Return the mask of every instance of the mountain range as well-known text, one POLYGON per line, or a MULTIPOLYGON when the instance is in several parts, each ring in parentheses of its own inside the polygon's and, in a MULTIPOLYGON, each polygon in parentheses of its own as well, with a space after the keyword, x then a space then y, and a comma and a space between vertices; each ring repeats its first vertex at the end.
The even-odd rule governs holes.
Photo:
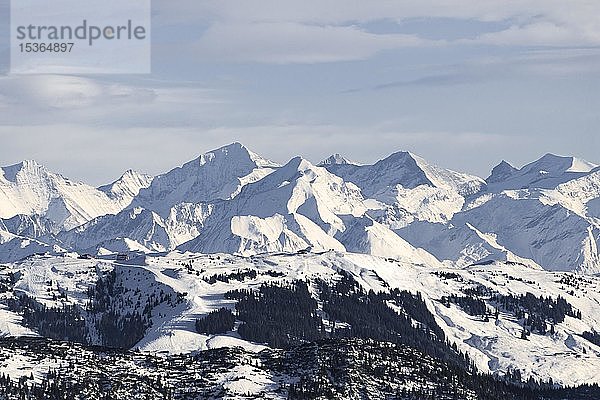
POLYGON ((0 169, 0 261, 15 261, 32 254, 76 252, 94 254, 134 251, 149 253, 177 250, 207 253, 258 254, 262 253, 337 250, 395 258, 409 254, 421 263, 463 266, 494 260, 516 261, 549 270, 600 272, 598 245, 600 238, 600 167, 584 160, 547 154, 519 169, 504 161, 497 165, 486 179, 437 166, 409 152, 397 152, 371 165, 357 164, 336 153, 317 165, 297 156, 283 166, 265 159, 239 143, 233 143, 202 155, 163 174, 153 177, 130 170, 113 183, 98 188, 71 180, 48 170, 34 161, 27 161, 0 169))
MULTIPOLYGON (((600 289, 598 243, 600 239, 600 167, 580 159, 547 155, 518 169, 502 160, 486 179, 439 167, 409 152, 397 152, 373 164, 360 164, 336 154, 317 164, 296 156, 283 165, 267 160, 237 142, 204 154, 155 178, 130 170, 112 183, 97 188, 63 177, 30 160, 0 170, 0 337, 38 336, 85 345, 138 350, 144 354, 176 355, 226 347, 241 347, 251 354, 324 340, 376 340, 367 357, 381 358, 390 342, 423 353, 468 375, 475 371, 491 375, 486 391, 497 381, 517 383, 511 390, 552 388, 600 383, 600 289)), ((214 381, 229 391, 261 398, 271 391, 272 372, 248 373, 243 369, 214 381)), ((10 341, 0 345, 7 357, 0 365, 0 373, 16 378, 30 373, 47 380, 51 361, 37 362, 36 354, 27 359, 2 346, 16 346, 10 341)), ((432 377, 414 374, 412 379, 378 391, 380 398, 420 380, 424 388, 432 377)), ((376 381, 377 372, 361 372, 357 381, 367 386, 376 381)), ((280 385, 282 399, 296 379, 289 376, 280 385)), ((325 387, 353 388, 330 381, 325 387)), ((223 367, 225 360, 213 360, 223 367)))

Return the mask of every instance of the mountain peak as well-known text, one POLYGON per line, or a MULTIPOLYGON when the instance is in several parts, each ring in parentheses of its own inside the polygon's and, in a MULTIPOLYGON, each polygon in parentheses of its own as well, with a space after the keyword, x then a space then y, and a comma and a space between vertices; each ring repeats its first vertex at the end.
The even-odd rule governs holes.
POLYGON ((152 180, 152 176, 144 174, 132 169, 128 169, 115 181, 107 185, 98 188, 103 191, 106 189, 123 182, 137 181, 140 180, 146 181, 147 180, 152 180))
POLYGON ((490 175, 486 180, 487 183, 493 183, 502 181, 507 179, 518 171, 518 170, 510 164, 503 159, 500 163, 493 168, 490 175))
POLYGON ((502 162, 492 170, 492 174, 486 180, 490 185, 491 191, 498 191, 510 189, 540 188, 547 189, 552 189, 565 182, 589 173, 598 166, 594 164, 584 160, 569 156, 561 156, 550 153, 547 153, 538 159, 525 165, 521 169, 516 169, 506 162, 502 162))
POLYGON ((337 165, 345 165, 349 164, 356 165, 356 163, 344 157, 340 154, 339 153, 335 153, 319 163, 318 166, 337 165))
POLYGON ((43 166, 36 161, 32 159, 25 159, 27 160, 23 160, 21 163, 17 164, 23 168, 30 168, 37 167, 41 167, 43 166))
POLYGON ((236 141, 218 148, 209 152, 209 153, 216 152, 220 152, 228 154, 230 153, 234 154, 239 153, 250 153, 250 150, 245 146, 241 143, 236 141))
POLYGON ((206 152, 197 158, 155 178, 149 186, 140 190, 133 203, 158 213, 163 216, 167 216, 173 206, 184 202, 189 203, 202 203, 217 200, 226 200, 235 197, 244 185, 259 180, 277 168, 278 164, 266 159, 251 151, 239 142, 234 142, 225 146, 206 152))
POLYGON ((386 158, 386 160, 402 160, 409 159, 409 158, 414 160, 415 159, 415 155, 408 151, 398 151, 391 154, 391 155, 386 158))
POLYGON ((22 162, 8 166, 0 168, 6 180, 14 183, 16 180, 17 174, 22 171, 27 171, 32 172, 34 171, 45 170, 45 168, 34 160, 23 160, 22 162))
POLYGON ((297 157, 292 158, 287 164, 282 167, 282 171, 284 169, 289 169, 297 171, 305 171, 311 169, 313 169, 315 166, 307 160, 300 156, 295 156, 297 157))
POLYGON ((133 169, 129 169, 125 171, 121 177, 122 179, 124 178, 135 177, 144 176, 148 176, 133 169))
POLYGON ((200 165, 203 165, 216 159, 217 158, 225 157, 232 160, 237 160, 240 162, 249 162, 254 164, 258 167, 277 167, 277 164, 255 153, 239 142, 234 142, 203 154, 194 161, 199 161, 200 165))
POLYGON ((140 190, 146 188, 151 184, 153 177, 149 175, 142 174, 132 169, 129 169, 118 179, 112 183, 98 188, 101 191, 108 195, 113 200, 118 202, 122 208, 130 204, 134 197, 138 195, 140 190))
POLYGON ((533 173, 557 173, 572 172, 587 173, 594 169, 597 165, 581 159, 569 156, 561 156, 550 153, 547 153, 537 160, 524 166, 520 171, 525 171, 533 173))

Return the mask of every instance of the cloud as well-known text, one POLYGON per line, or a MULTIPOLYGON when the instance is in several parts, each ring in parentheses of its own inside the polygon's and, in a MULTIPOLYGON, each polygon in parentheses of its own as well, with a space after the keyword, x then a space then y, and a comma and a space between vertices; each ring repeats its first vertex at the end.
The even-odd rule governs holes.
POLYGON ((167 85, 150 80, 122 82, 116 79, 61 75, 15 75, 0 78, 0 108, 3 114, 3 124, 8 125, 26 124, 31 125, 53 124, 57 121, 118 127, 127 127, 184 126, 208 120, 204 115, 214 115, 225 100, 217 91, 197 84, 172 82, 167 85))
POLYGON ((483 81, 483 78, 476 73, 456 72, 454 73, 449 73, 424 76, 416 79, 381 83, 367 88, 357 88, 345 90, 341 92, 347 94, 368 91, 376 91, 401 88, 431 86, 443 86, 467 84, 479 82, 483 81))
POLYGON ((593 46, 600 45, 600 25, 594 29, 581 29, 577 21, 569 21, 569 24, 562 24, 552 21, 537 21, 523 25, 514 25, 505 30, 497 32, 483 34, 477 39, 472 42, 479 44, 504 45, 515 46, 580 46, 593 46))
POLYGON ((352 88, 340 91, 341 94, 349 94, 388 90, 408 90, 416 88, 442 87, 460 85, 471 85, 502 81, 510 81, 516 78, 525 79, 545 77, 550 78, 581 77, 585 74, 595 76, 600 67, 600 48, 561 48, 522 49, 500 56, 483 55, 466 59, 461 63, 446 66, 436 71, 423 70, 421 76, 413 79, 386 81, 368 86, 352 88))
MULTIPOLYGON (((483 32, 477 40, 461 42, 483 44, 529 46, 600 45, 600 2, 593 0, 525 0, 517 1, 495 0, 406 0, 402 1, 372 0, 367 2, 339 0, 224 0, 216 2, 189 0, 183 0, 176 3, 159 0, 156 4, 158 21, 167 24, 196 21, 202 21, 211 25, 204 40, 218 47, 219 41, 225 39, 225 45, 247 54, 253 50, 266 49, 261 60, 270 59, 268 50, 275 46, 275 54, 279 54, 286 43, 294 47, 302 35, 319 37, 324 45, 338 43, 345 33, 348 40, 353 40, 359 34, 358 52, 362 56, 376 53, 378 47, 390 46, 381 42, 394 41, 393 34, 379 35, 375 38, 365 38, 367 32, 336 31, 336 27, 343 28, 353 24, 358 26, 380 20, 394 20, 400 22, 416 18, 425 19, 444 18, 493 22, 508 22, 508 28, 495 32, 483 32), (369 45, 375 50, 365 51, 365 43, 371 39, 369 45), (263 29, 271 30, 272 34, 264 33, 263 29)), ((330 61, 325 57, 311 56, 310 46, 303 46, 299 49, 306 51, 306 57, 283 53, 283 59, 316 60, 330 61)), ((283 62, 273 57, 274 62, 283 62)))
POLYGON ((217 1, 180 0, 176 3, 165 0, 155 0, 156 13, 166 22, 177 23, 199 19, 225 21, 237 23, 258 22, 290 22, 328 25, 337 25, 352 21, 362 23, 382 19, 390 19, 401 20, 413 18, 447 18, 476 19, 486 21, 497 21, 513 18, 525 18, 533 16, 562 14, 566 10, 571 8, 572 15, 578 7, 595 8, 594 1, 574 0, 566 4, 556 0, 525 0, 517 1, 495 0, 405 0, 401 1, 371 0, 367 2, 340 0, 225 0, 217 1))
POLYGON ((375 34, 364 31, 355 26, 323 26, 302 24, 293 22, 271 22, 267 23, 245 23, 241 24, 223 23, 214 23, 193 46, 194 50, 204 58, 211 61, 260 62, 285 64, 290 63, 311 63, 359 60, 370 57, 380 51, 408 47, 431 45, 435 42, 418 38, 414 35, 390 34, 375 34))

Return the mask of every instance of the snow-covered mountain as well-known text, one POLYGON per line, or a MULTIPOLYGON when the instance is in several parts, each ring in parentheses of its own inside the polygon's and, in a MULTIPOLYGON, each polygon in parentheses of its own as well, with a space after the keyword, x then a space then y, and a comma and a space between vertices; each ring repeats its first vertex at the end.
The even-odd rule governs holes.
POLYGON ((479 192, 485 187, 485 183, 481 178, 444 169, 429 163, 420 157, 408 152, 398 152, 372 165, 359 165, 343 162, 333 162, 337 159, 335 155, 329 158, 331 162, 324 165, 329 171, 358 186, 366 198, 373 199, 370 206, 373 210, 370 214, 378 220, 394 229, 401 228, 416 221, 446 222, 457 212, 461 210, 465 202, 465 198, 479 192))
POLYGON ((156 212, 164 216, 168 215, 172 207, 181 203, 199 203, 208 202, 220 199, 227 200, 236 196, 244 185, 260 180, 273 171, 278 165, 257 155, 238 142, 226 146, 204 154, 180 167, 174 169, 163 175, 157 176, 148 187, 141 190, 132 205, 142 207, 156 212))
POLYGON ((409 152, 398 152, 372 165, 357 165, 350 163, 331 163, 326 165, 327 169, 346 180, 352 182, 362 189, 366 197, 375 197, 385 194, 399 186, 408 189, 413 189, 419 186, 424 185, 456 191, 462 195, 469 195, 479 192, 486 183, 480 178, 438 167, 409 152))
POLYGON ((416 345, 437 336, 444 355, 466 353, 479 371, 512 379, 516 375, 568 385, 599 382, 600 283, 596 274, 600 273, 600 168, 584 160, 548 155, 519 169, 501 161, 486 180, 438 167, 409 152, 398 152, 372 165, 361 165, 336 154, 316 165, 299 156, 280 166, 254 153, 239 143, 232 143, 154 178, 130 170, 114 183, 98 188, 72 181, 29 161, 0 170, 0 335, 41 335, 97 345, 136 347, 142 351, 176 353, 239 345, 250 353, 276 346, 277 338, 258 340, 239 327, 248 323, 236 291, 281 286, 285 296, 305 296, 271 304, 272 309, 294 303, 311 309, 297 321, 315 320, 316 337, 334 337, 336 331, 364 339, 389 340, 417 337, 416 345), (231 326, 219 333, 196 330, 196 320, 224 307, 232 316, 231 326), (379 313, 376 327, 353 326, 353 316, 379 313), (68 331, 57 330, 47 312, 73 319, 68 331), (408 316, 409 322, 404 328, 376 336, 408 316), (306 291, 292 291, 290 282, 306 282, 306 291), (129 252, 132 259, 116 261, 114 253, 129 252), (339 302, 324 299, 337 293, 339 302))
POLYGON ((488 259, 524 259, 550 270, 575 270, 595 273, 600 271, 600 254, 597 249, 600 239, 600 222, 596 215, 595 203, 600 196, 599 169, 593 164, 583 160, 548 154, 518 170, 504 161, 494 168, 487 180, 487 186, 479 193, 467 199, 461 210, 445 223, 433 221, 416 223, 399 228, 395 231, 415 246, 424 248, 440 259, 463 266, 488 259))
POLYGON ((531 260, 549 270, 576 270, 596 272, 600 265, 597 244, 600 232, 596 226, 558 204, 547 205, 534 198, 527 197, 519 198, 506 193, 495 195, 480 206, 456 214, 449 224, 414 224, 402 229, 398 233, 415 246, 427 249, 441 260, 452 260, 461 265, 467 265, 487 259, 509 259, 516 257, 531 260), (520 217, 510 217, 516 214, 520 217))
MULTIPOLYGON (((91 325, 95 318, 89 306, 90 289, 109 271, 114 271, 112 300, 121 307, 116 315, 132 313, 148 308, 152 322, 132 346, 144 352, 177 354, 222 347, 242 347, 251 352, 258 352, 269 347, 267 343, 258 343, 244 338, 238 324, 224 333, 198 333, 194 324, 197 319, 223 307, 234 309, 237 299, 223 295, 231 290, 256 289, 263 285, 285 285, 297 280, 309 282, 310 296, 319 299, 319 282, 335 283, 345 276, 351 278, 362 290, 387 293, 393 290, 403 290, 419 295, 432 318, 451 345, 468 355, 479 371, 502 377, 517 370, 525 381, 531 377, 564 385, 600 383, 600 342, 588 335, 600 328, 600 316, 597 309, 600 298, 600 281, 598 277, 561 272, 550 272, 513 262, 494 262, 463 268, 416 265, 407 256, 397 260, 335 251, 318 254, 285 254, 242 257, 227 254, 205 255, 175 252, 120 264, 104 259, 80 260, 70 257, 40 256, 9 265, 0 271, 0 282, 11 276, 9 291, 0 293, 0 334, 33 334, 30 328, 24 326, 18 310, 5 307, 14 293, 26 294, 47 307, 80 307, 82 317, 91 325), (566 314, 546 323, 547 332, 534 331, 524 337, 528 319, 506 301, 521 301, 526 294, 530 300, 525 311, 532 313, 543 312, 535 308, 547 302, 563 300, 562 309, 566 314), (470 303, 469 299, 484 305, 483 312, 468 308, 470 303), (178 292, 179 301, 168 304, 161 300, 174 298, 178 292)), ((390 301, 387 305, 399 314, 415 311, 390 301)), ((319 310, 318 314, 326 330, 333 329, 327 315, 319 310)), ((272 307, 289 307, 284 311, 293 315, 297 310, 286 303, 274 303, 272 307)), ((95 332, 89 340, 95 344, 101 343, 101 335, 95 332)), ((0 372, 5 373, 7 367, 3 362, 0 372)))
POLYGON ((532 188, 553 189, 560 184, 584 176, 592 171, 597 165, 578 158, 570 157, 563 157, 551 154, 545 154, 543 157, 518 169, 513 167, 504 160, 492 170, 492 173, 486 180, 491 191, 497 191, 511 189, 523 189, 532 188))
POLYGON ((52 221, 39 215, 26 215, 20 214, 11 218, 5 219, 0 219, 0 229, 14 234, 32 238, 36 238, 60 232, 61 228, 52 221))
POLYGON ((287 164, 259 181, 246 185, 234 199, 216 204, 215 212, 207 219, 207 229, 197 238, 183 245, 181 249, 202 252, 227 252, 256 253, 274 251, 297 251, 309 248, 319 251, 334 249, 344 251, 344 246, 334 238, 338 232, 343 232, 346 228, 341 216, 361 217, 366 211, 360 191, 355 185, 346 182, 321 167, 317 167, 300 157, 296 157, 287 164))
POLYGON ((24 161, 16 165, 0 168, 0 218, 8 219, 20 215, 33 216, 38 214, 61 228, 68 229, 73 228, 99 216, 119 213, 133 198, 125 193, 135 193, 136 188, 127 188, 128 183, 122 179, 114 184, 111 189, 99 190, 86 184, 72 181, 58 174, 49 171, 43 166, 33 161, 24 161))
POLYGON ((0 228, 0 250, 2 254, 1 258, 2 262, 14 262, 35 254, 47 253, 56 255, 59 254, 64 254, 68 252, 56 244, 52 245, 46 243, 30 237, 16 235, 0 228))
POLYGON ((153 211, 139 207, 124 210, 116 215, 102 216, 69 231, 57 235, 58 240, 66 246, 86 253, 123 252, 131 251, 154 252, 168 251, 198 236, 204 224, 205 219, 211 214, 212 205, 183 203, 172 207, 167 217, 163 217, 153 211))
POLYGON ((179 250, 206 253, 237 253, 247 255, 269 252, 297 252, 309 249, 316 252, 332 250, 358 252, 393 258, 408 257, 416 263, 428 265, 437 265, 438 261, 424 250, 415 248, 387 227, 375 221, 365 213, 368 209, 358 187, 300 157, 296 157, 263 179, 245 186, 235 198, 229 201, 214 203, 215 211, 206 219, 204 229, 198 237, 180 246, 179 250))
POLYGON ((319 163, 318 166, 338 165, 342 165, 349 164, 358 165, 358 164, 344 157, 340 154, 339 153, 335 153, 319 163))
POLYGON ((102 192, 106 193, 108 197, 115 201, 122 208, 129 206, 134 198, 139 194, 140 190, 148 188, 152 182, 153 177, 133 170, 128 170, 117 180, 110 184, 97 188, 102 192))
MULTIPOLYGON (((195 252, 253 254, 268 252, 326 251, 331 250, 355 252, 397 258, 406 253, 412 254, 415 262, 464 266, 488 260, 509 260, 553 270, 600 272, 600 168, 585 160, 548 154, 518 169, 503 160, 486 180, 439 167, 409 152, 397 152, 371 165, 360 165, 336 153, 316 166, 301 157, 295 157, 282 167, 258 155, 239 143, 233 143, 210 152, 154 178, 130 170, 112 184, 97 188, 71 181, 31 161, 3 168, 0 177, 0 229, 14 236, 0 244, 0 260, 7 260, 8 242, 14 257, 17 242, 30 239, 42 246, 88 253, 125 251, 160 252, 178 249, 195 252)), ((24 245, 18 254, 27 255, 28 246, 24 245)))
POLYGON ((268 175, 276 169, 278 165, 255 154, 239 143, 234 143, 202 155, 198 158, 153 179, 128 172, 120 180, 113 184, 99 189, 111 194, 112 198, 122 198, 122 193, 134 194, 126 209, 114 216, 110 215, 101 216, 68 232, 61 234, 60 239, 69 247, 93 252, 98 249, 117 251, 131 250, 142 251, 162 251, 171 250, 180 245, 199 236, 207 218, 213 211, 214 203, 219 204, 236 196, 245 185, 255 182, 268 175), (133 187, 138 188, 138 194, 127 188, 133 187), (123 190, 123 182, 128 183, 123 190))

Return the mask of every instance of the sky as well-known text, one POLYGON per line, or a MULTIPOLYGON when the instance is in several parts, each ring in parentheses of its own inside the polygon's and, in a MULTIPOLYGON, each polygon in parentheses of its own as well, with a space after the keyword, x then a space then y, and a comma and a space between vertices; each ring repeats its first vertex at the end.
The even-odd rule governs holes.
MULTIPOLYGON (((152 74, 143 75, 12 75, 5 72, 0 78, 0 165, 10 165, 31 158, 68 177, 98 185, 112 181, 129 168, 156 175, 165 172, 213 149, 237 140, 263 156, 282 163, 299 154, 316 163, 335 152, 362 163, 372 163, 396 151, 409 150, 440 166, 487 177, 492 167, 503 159, 518 167, 549 153, 572 155, 600 164, 600 17, 600 0, 397 0, 238 0, 154 0, 152 4, 152 74)), ((5 32, 8 22, 6 0, 0 0, 0 32, 5 32)), ((6 34, 0 33, 0 44, 6 43, 6 34)), ((6 71, 6 50, 0 50, 4 63, 6 71)))

